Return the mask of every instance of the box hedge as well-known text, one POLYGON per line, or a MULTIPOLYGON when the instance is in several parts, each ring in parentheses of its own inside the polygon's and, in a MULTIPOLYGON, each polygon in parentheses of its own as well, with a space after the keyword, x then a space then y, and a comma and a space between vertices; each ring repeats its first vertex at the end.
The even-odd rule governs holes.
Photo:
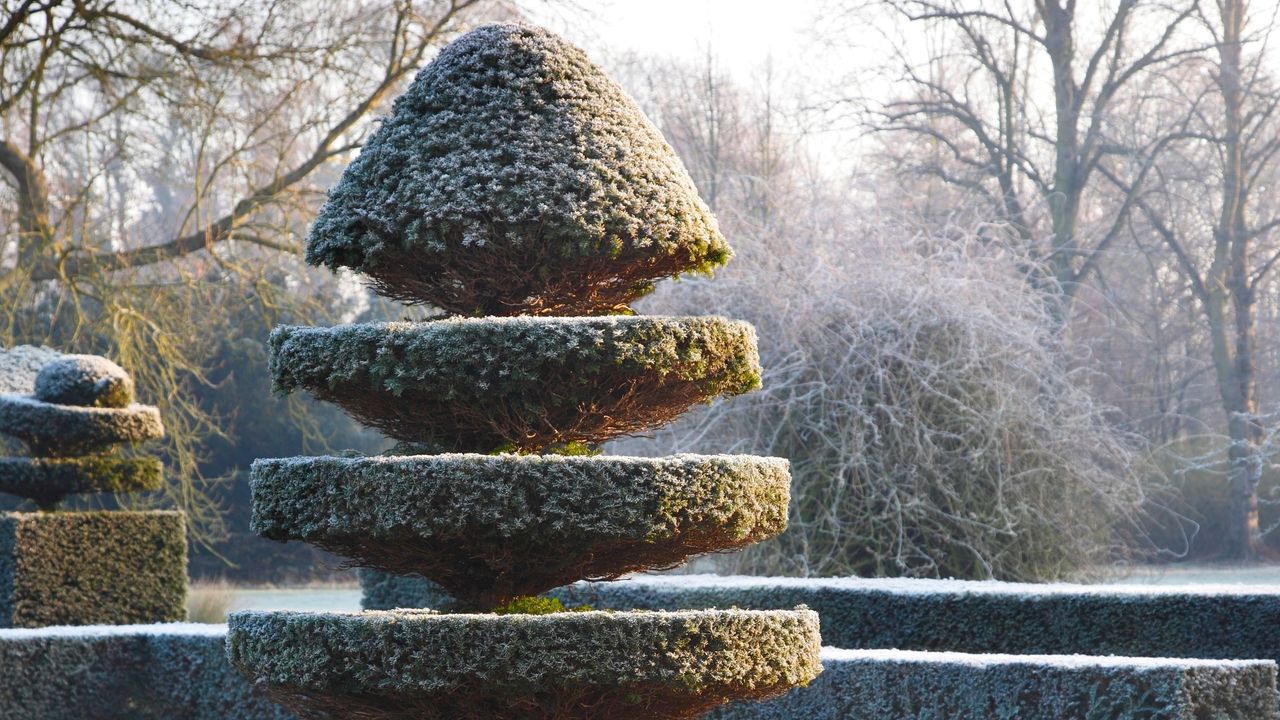
MULTIPOLYGON (((768 577, 648 576, 608 583, 580 583, 553 591, 567 606, 586 603, 598 608, 676 609, 701 607, 788 608, 802 603, 821 615, 824 643, 832 647, 954 651, 972 653, 1117 655, 1147 657, 1270 659, 1280 661, 1280 587, 1220 586, 1179 587, 1048 584, 891 579, 805 579, 768 577)), ((439 603, 439 590, 421 579, 368 572, 363 576, 365 608, 410 607, 439 603)))
POLYGON ((302 387, 320 399, 338 404, 359 421, 399 440, 428 444, 436 450, 488 452, 504 448, 533 452, 568 441, 594 443, 668 423, 695 403, 747 392, 760 386, 760 369, 754 330, 749 324, 716 317, 640 317, 550 318, 517 317, 358 324, 323 328, 279 326, 270 335, 270 366, 276 391, 286 393, 302 387))
POLYGON ((1275 697, 1276 665, 1269 661, 1222 661, 1070 656, 1009 656, 874 650, 824 650, 824 673, 810 686, 765 703, 737 703, 712 714, 712 720, 960 720, 1272 720, 1278 716, 1275 697))
POLYGON ((0 716, 6 720, 294 720, 294 716, 256 694, 227 661, 225 650, 225 626, 180 624, 99 628, 47 628, 36 630, 0 630, 0 716))
MULTIPOLYGON (((823 673, 808 686, 765 702, 736 702, 711 715, 712 720, 842 720, 849 717, 894 720, 1068 720, 1104 718, 1111 720, 1269 720, 1274 717, 1274 665, 1269 662, 1227 662, 1047 657, 987 657, 971 655, 825 649, 822 653, 823 673)), ((224 647, 225 625, 173 625, 0 631, 0 717, 12 720, 292 720, 296 717, 256 694, 228 661, 224 647)))
POLYGON ((787 460, 750 456, 681 455, 659 458, 445 454, 426 456, 368 457, 308 457, 257 461, 252 465, 253 532, 275 540, 301 540, 342 555, 364 566, 418 573, 439 583, 473 609, 486 610, 512 597, 537 594, 584 577, 615 577, 638 570, 681 563, 691 555, 740 547, 777 534, 786 527, 790 479, 787 460))
POLYGON ((185 523, 183 513, 166 511, 90 511, 46 513, 0 513, 0 627, 35 627, 53 625, 122 624, 184 620, 187 581, 185 523))

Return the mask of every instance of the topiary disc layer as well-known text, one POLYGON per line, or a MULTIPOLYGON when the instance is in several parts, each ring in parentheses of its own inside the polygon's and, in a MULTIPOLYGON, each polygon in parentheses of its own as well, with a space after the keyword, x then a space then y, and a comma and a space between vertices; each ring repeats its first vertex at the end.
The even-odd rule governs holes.
POLYGON ((355 418, 397 439, 451 450, 488 452, 499 449, 538 450, 563 442, 595 443, 657 427, 673 420, 694 404, 759 388, 760 372, 755 333, 749 324, 716 317, 610 317, 590 318, 492 318, 349 325, 327 328, 279 326, 271 334, 271 371, 277 392, 306 389, 319 398, 339 405, 355 418))
POLYGON ((164 431, 157 407, 134 404, 122 408, 73 406, 44 402, 27 395, 0 394, 0 432, 23 440, 36 455, 60 456, 77 455, 100 450, 122 443, 133 443, 163 437, 164 431))
POLYGON ((235 612, 229 617, 228 654, 233 664, 273 698, 310 716, 391 720, 525 720, 529 718, 640 720, 695 717, 731 699, 765 698, 809 682, 821 672, 818 616, 799 607, 793 611, 714 610, 670 612, 570 612, 545 615, 444 615, 408 610, 357 613, 235 612))
POLYGON ((252 466, 253 532, 275 540, 301 540, 352 559, 356 564, 404 574, 417 573, 442 585, 462 606, 485 611, 516 596, 534 595, 583 578, 612 579, 629 572, 676 565, 695 554, 739 548, 780 533, 786 527, 790 479, 787 460, 763 457, 682 455, 659 458, 448 454, 399 457, 319 457, 256 461, 252 466))
POLYGON ((0 491, 30 499, 43 509, 52 509, 67 495, 83 493, 120 493, 159 490, 162 486, 162 464, 159 458, 90 455, 65 458, 42 458, 12 457, 0 458, 0 491))
POLYGON ((728 259, 731 252, 678 157, 630 98, 580 50, 547 30, 518 24, 497 24, 478 28, 454 41, 420 72, 331 192, 307 239, 306 258, 312 265, 347 267, 366 275, 382 295, 409 303, 427 303, 461 315, 594 315, 615 312, 652 288, 653 281, 687 272, 708 272, 728 259))

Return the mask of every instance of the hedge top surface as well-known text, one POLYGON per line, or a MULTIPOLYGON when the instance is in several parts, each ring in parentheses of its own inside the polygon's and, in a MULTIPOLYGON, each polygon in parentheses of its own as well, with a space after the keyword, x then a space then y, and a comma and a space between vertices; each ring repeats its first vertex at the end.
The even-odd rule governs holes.
POLYGON ((666 424, 697 402, 744 393, 760 386, 760 369, 754 329, 746 323, 714 317, 613 316, 577 318, 512 317, 359 324, 322 328, 280 326, 270 334, 270 363, 275 391, 287 393, 301 386, 322 399, 339 404, 355 418, 400 440, 435 444, 447 450, 488 452, 508 446, 521 450, 539 450, 556 442, 599 442, 666 424))
POLYGON ((226 636, 227 624, 198 623, 194 622, 160 622, 145 624, 117 625, 48 626, 36 628, 0 628, 0 642, 24 642, 43 639, 81 638, 85 639, 119 637, 211 637, 226 636))
POLYGON ((887 649, 848 649, 824 647, 821 656, 824 663, 907 663, 960 665, 972 667, 1011 666, 1033 666, 1059 668, 1128 668, 1134 672, 1207 668, 1228 669, 1275 665, 1275 661, 1263 659, 1217 659, 1138 657, 1107 655, 1082 655, 993 654, 887 649))
POLYGON ((1280 596, 1280 584, 1198 584, 1176 585, 1042 583, 909 578, 860 578, 854 577, 812 578, 712 575, 708 574, 636 576, 620 582, 662 591, 702 590, 777 589, 829 593, 833 592, 910 594, 921 595, 995 595, 1036 597, 1049 596, 1224 596, 1229 597, 1280 596))
POLYGON ((134 398, 134 383, 128 373, 117 364, 104 357, 92 355, 67 355, 44 364, 35 378, 35 397, 41 401, 64 405, 121 408, 126 407, 132 403, 134 398))
POLYGON ((821 672, 818 616, 810 610, 799 608, 788 611, 717 610, 666 612, 570 612, 541 615, 437 614, 429 611, 405 610, 334 613, 240 611, 229 615, 228 655, 240 670, 260 683, 324 692, 395 694, 440 694, 467 690, 496 695, 530 694, 548 688, 583 684, 619 688, 663 685, 684 694, 735 694, 744 690, 781 689, 809 682, 821 672))
POLYGON ((356 564, 428 577, 473 608, 487 609, 518 596, 534 595, 582 578, 611 578, 642 569, 673 566, 696 554, 738 548, 778 534, 786 528, 790 478, 787 460, 749 456, 680 455, 660 458, 445 454, 391 457, 310 457, 255 461, 252 468, 253 532, 275 540, 302 540, 352 559, 356 564))
POLYGON ((731 251, 676 154, 626 93, 579 49, 547 30, 522 24, 494 24, 480 27, 451 42, 417 77, 332 190, 307 239, 306 260, 313 265, 350 268, 369 276, 384 295, 405 301, 431 303, 457 314, 602 314, 649 290, 651 280, 688 272, 705 272, 727 261, 731 251), (603 284, 599 298, 588 292, 593 270, 603 284), (608 288, 609 276, 623 278, 621 286, 608 288))

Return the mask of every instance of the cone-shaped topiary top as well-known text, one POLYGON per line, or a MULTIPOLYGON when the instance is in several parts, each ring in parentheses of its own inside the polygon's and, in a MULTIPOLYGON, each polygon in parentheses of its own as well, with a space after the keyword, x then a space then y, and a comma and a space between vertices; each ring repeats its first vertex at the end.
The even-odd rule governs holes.
POLYGON ((629 302, 652 289, 652 281, 689 272, 707 272, 726 261, 731 252, 678 157, 624 91, 578 49, 547 30, 516 24, 483 25, 452 43, 422 71, 331 192, 308 238, 306 256, 310 264, 350 268, 367 276, 382 295, 405 302, 430 304, 461 315, 591 315, 622 311, 629 302))

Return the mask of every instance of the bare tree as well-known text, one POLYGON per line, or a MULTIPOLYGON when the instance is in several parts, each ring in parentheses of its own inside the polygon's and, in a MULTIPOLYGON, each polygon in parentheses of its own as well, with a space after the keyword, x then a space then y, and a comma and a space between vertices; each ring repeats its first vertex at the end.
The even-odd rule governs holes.
POLYGON ((316 179, 358 146, 372 116, 438 46, 471 21, 512 11, 505 3, 485 0, 267 0, 171 2, 167 0, 14 0, 0 19, 0 222, 6 231, 0 266, 0 342, 54 342, 70 349, 110 353, 135 372, 145 396, 161 402, 170 426, 170 455, 176 466, 169 498, 197 514, 197 520, 217 520, 210 508, 200 512, 197 472, 200 438, 218 428, 192 401, 188 383, 200 382, 207 349, 201 322, 247 295, 270 307, 286 294, 304 294, 281 268, 295 265, 298 232, 319 195, 316 179))
MULTIPOLYGON (((1217 49, 1210 61, 1212 102, 1191 104, 1193 124, 1186 137, 1160 166, 1161 185, 1135 196, 1148 228, 1169 250, 1200 308, 1202 328, 1209 341, 1214 377, 1226 425, 1230 505, 1226 555, 1232 559, 1253 559, 1262 550, 1257 488, 1267 459, 1269 430, 1259 404, 1258 372, 1261 359, 1257 343, 1257 309, 1268 291, 1280 253, 1273 236, 1280 225, 1280 207, 1270 198, 1280 175, 1280 115, 1280 91, 1264 67, 1262 50, 1268 45, 1272 17, 1262 19, 1262 31, 1252 33, 1247 0, 1216 0, 1214 9, 1201 18, 1217 49)), ((1108 171, 1105 175, 1128 194, 1134 187, 1108 171)))
MULTIPOLYGON (((1183 30, 1195 16, 1199 0, 1169 3, 1122 0, 1083 4, 1073 0, 1037 0, 1028 4, 1001 0, 881 0, 894 19, 906 21, 913 35, 898 42, 898 67, 906 86, 903 93, 872 111, 876 129, 909 139, 901 164, 983 198, 1030 254, 1028 273, 1034 285, 1049 293, 1051 311, 1065 324, 1080 284, 1097 270, 1104 254, 1122 234, 1133 203, 1127 196, 1104 210, 1093 197, 1099 163, 1117 149, 1111 126, 1118 100, 1167 68, 1197 56, 1205 47, 1185 40, 1183 30), (937 45, 924 44, 925 58, 912 57, 922 45, 920 37, 936 38, 937 45)), ((1132 186, 1140 188, 1166 141, 1159 134, 1140 148, 1125 146, 1122 152, 1139 160, 1132 186)), ((836 16, 845 23, 858 22, 859 3, 836 16)))

